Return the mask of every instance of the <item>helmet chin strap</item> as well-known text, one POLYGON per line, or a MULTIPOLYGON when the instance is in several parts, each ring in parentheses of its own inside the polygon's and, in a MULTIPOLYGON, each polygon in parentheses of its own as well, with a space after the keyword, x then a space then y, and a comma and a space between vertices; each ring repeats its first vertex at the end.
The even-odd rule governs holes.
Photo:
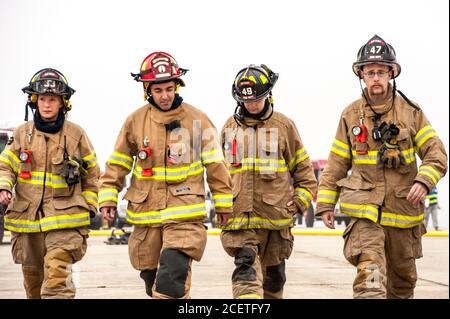
POLYGON ((245 120, 246 114, 244 113, 247 113, 247 117, 249 117, 258 120, 262 122, 269 120, 272 116, 273 115, 274 107, 273 100, 271 92, 270 92, 268 97, 267 97, 265 101, 265 105, 263 109, 260 113, 254 115, 249 113, 245 108, 244 104, 242 102, 238 102, 233 115, 234 118, 236 123, 240 126, 245 125, 245 126, 249 126, 245 120), (268 108, 272 108, 270 110, 270 114, 269 114, 265 117, 262 116, 267 113, 268 108))
POLYGON ((392 94, 393 94, 391 107, 384 113, 380 114, 375 111, 368 97, 365 93, 364 88, 363 89, 361 78, 359 78, 359 82, 362 93, 367 103, 374 114, 379 118, 381 118, 382 115, 388 112, 393 108, 395 100, 396 92, 396 82, 394 77, 393 79, 393 85, 392 94))

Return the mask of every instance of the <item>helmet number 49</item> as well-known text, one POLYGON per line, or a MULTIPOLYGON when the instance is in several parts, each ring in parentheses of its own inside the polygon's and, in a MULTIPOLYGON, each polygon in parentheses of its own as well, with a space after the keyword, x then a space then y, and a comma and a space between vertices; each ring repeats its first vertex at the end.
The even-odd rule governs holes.
POLYGON ((251 87, 245 87, 247 88, 243 88, 242 91, 242 95, 251 95, 253 94, 252 89, 251 87))

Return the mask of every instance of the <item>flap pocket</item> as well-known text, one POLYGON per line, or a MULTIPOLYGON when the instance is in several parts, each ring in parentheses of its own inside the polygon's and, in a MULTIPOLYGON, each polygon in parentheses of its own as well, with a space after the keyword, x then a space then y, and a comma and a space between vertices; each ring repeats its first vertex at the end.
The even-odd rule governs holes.
POLYGON ((336 182, 338 186, 347 188, 355 190, 369 190, 374 188, 375 186, 374 184, 363 180, 361 177, 356 177, 352 175, 350 176, 342 179, 336 182))
POLYGON ((55 209, 59 210, 63 210, 72 207, 81 207, 89 211, 89 208, 83 196, 76 195, 69 198, 71 200, 65 199, 54 198, 52 202, 55 209))
POLYGON ((26 211, 28 208, 30 204, 30 202, 28 201, 23 201, 25 200, 19 201, 13 200, 11 204, 9 206, 7 210, 7 211, 22 212, 26 211))
POLYGON ((342 237, 346 237, 351 231, 353 227, 358 220, 358 218, 351 218, 349 223, 348 225, 345 229, 342 235, 342 237))
POLYGON ((133 203, 142 203, 145 201, 149 194, 148 192, 144 191, 134 188, 129 188, 126 193, 124 197, 124 199, 129 201, 133 203))
POLYGON ((183 143, 175 143, 173 144, 169 144, 168 147, 168 160, 169 164, 176 164, 174 165, 186 163, 184 164, 189 164, 189 158, 185 158, 187 153, 187 145, 183 143))
POLYGON ((403 141, 405 140, 410 136, 409 131, 407 128, 400 128, 399 131, 399 135, 398 133, 397 140, 399 141, 403 141))
POLYGON ((131 237, 132 235, 133 239, 136 239, 140 241, 144 241, 148 232, 148 230, 151 228, 147 227, 135 226, 134 227, 131 237))
POLYGON ((76 228, 76 231, 80 233, 81 235, 85 237, 86 235, 87 237, 90 231, 89 229, 85 227, 80 227, 82 228, 76 228))
POLYGON ((268 156, 278 153, 278 141, 266 141, 265 143, 263 142, 261 146, 261 148, 263 152, 262 157, 264 157, 264 155, 268 156))
POLYGON ((267 193, 263 193, 265 194, 262 194, 262 201, 267 204, 273 206, 278 206, 278 205, 283 199, 284 196, 280 194, 267 193))
POLYGON ((54 154, 51 160, 52 164, 57 165, 62 164, 64 160, 64 151, 63 147, 59 146, 58 146, 55 153, 54 154))
POLYGON ((411 186, 399 186, 394 189, 395 197, 400 198, 406 198, 409 193, 411 186))
POLYGON ((204 188, 195 184, 197 185, 179 185, 170 187, 170 191, 173 196, 192 195, 197 195, 206 196, 206 193, 204 188))

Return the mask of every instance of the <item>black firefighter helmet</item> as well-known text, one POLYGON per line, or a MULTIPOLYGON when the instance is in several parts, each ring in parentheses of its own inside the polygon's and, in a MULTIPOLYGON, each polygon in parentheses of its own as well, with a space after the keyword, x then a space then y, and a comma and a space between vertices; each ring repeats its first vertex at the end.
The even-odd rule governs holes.
POLYGON ((357 61, 353 63, 352 68, 354 73, 359 77, 359 72, 364 65, 371 64, 381 64, 386 65, 392 68, 393 74, 393 78, 396 78, 401 72, 401 66, 397 63, 396 58, 396 54, 394 48, 389 44, 385 42, 382 38, 375 34, 370 40, 359 49, 357 56, 357 61))

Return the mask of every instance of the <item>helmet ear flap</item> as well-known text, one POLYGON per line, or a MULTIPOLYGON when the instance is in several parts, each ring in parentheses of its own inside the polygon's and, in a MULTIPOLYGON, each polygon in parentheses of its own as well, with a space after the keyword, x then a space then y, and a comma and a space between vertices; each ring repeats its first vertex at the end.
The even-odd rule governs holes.
POLYGON ((36 103, 38 99, 38 95, 36 94, 32 94, 30 98, 30 100, 32 103, 36 103))
POLYGON ((149 86, 150 88, 150 83, 148 82, 143 82, 144 94, 144 100, 147 101, 148 101, 149 96, 148 92, 149 86))
POLYGON ((360 66, 358 69, 358 75, 359 79, 363 79, 362 72, 363 72, 360 66))
POLYGON ((69 99, 68 99, 64 96, 62 97, 63 103, 63 105, 66 111, 67 112, 71 110, 72 109, 72 105, 69 99))

